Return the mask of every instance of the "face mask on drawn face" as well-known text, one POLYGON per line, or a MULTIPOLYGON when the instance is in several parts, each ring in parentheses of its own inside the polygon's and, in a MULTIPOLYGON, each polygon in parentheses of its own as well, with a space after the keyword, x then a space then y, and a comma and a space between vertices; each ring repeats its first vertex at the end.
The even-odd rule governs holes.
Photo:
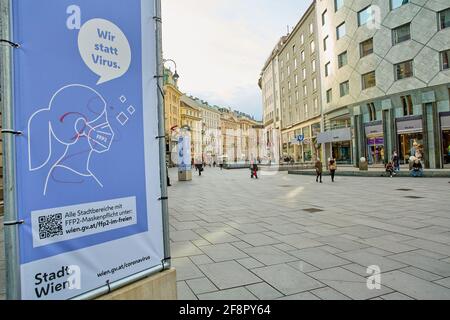
POLYGON ((92 127, 89 123, 88 126, 90 129, 88 136, 89 143, 93 151, 98 153, 102 153, 106 152, 110 149, 114 136, 113 130, 108 122, 105 122, 101 124, 94 127, 92 127))

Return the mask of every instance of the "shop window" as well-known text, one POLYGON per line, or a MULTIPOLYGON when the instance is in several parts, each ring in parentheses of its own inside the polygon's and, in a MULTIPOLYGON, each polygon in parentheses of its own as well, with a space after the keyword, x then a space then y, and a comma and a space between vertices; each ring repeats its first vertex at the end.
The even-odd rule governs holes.
POLYGON ((360 52, 361 58, 371 54, 373 53, 373 38, 372 38, 365 41, 360 44, 360 52))
POLYGON ((413 61, 411 60, 409 61, 403 62, 395 65, 395 72, 396 80, 399 80, 411 77, 413 76, 413 61))
POLYGON ((376 80, 375 71, 373 71, 366 74, 362 75, 362 80, 363 90, 376 86, 376 80))
POLYGON ((440 30, 450 27, 450 8, 440 12, 439 15, 439 26, 440 30))
POLYGON ((399 44, 400 43, 411 39, 410 24, 410 23, 403 25, 394 29, 393 30, 393 45, 399 44))
POLYGON ((445 51, 441 52, 441 66, 442 70, 446 70, 450 68, 449 63, 450 54, 450 50, 445 51))
POLYGON ((403 109, 403 115, 406 116, 410 116, 414 114, 413 109, 412 95, 408 95, 406 96, 402 96, 401 98, 403 109))
POLYGON ((374 103, 372 102, 373 103, 368 103, 367 105, 369 116, 370 121, 372 122, 377 120, 376 108, 375 107, 374 103))

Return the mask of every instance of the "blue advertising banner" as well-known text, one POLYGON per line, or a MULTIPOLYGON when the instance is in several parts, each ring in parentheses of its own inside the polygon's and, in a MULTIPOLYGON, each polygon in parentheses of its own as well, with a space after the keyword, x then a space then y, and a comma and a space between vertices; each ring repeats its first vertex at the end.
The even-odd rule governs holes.
POLYGON ((25 133, 16 140, 17 200, 19 219, 24 221, 19 230, 22 298, 27 299, 63 299, 75 297, 104 285, 159 265, 164 258, 161 204, 157 201, 161 194, 158 137, 156 61, 155 8, 154 0, 19 0, 13 2, 13 39, 22 46, 14 52, 14 94, 15 128, 25 133))

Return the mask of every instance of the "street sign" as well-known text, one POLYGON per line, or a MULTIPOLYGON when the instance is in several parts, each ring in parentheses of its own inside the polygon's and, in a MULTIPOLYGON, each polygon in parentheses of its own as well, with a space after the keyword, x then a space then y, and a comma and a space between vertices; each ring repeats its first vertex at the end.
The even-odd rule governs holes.
POLYGON ((298 143, 299 142, 303 142, 305 138, 305 136, 303 135, 298 135, 297 138, 298 143))
POLYGON ((118 282, 149 270, 161 271, 165 257, 163 205, 165 189, 162 182, 164 155, 161 151, 161 130, 158 119, 160 109, 157 86, 160 61, 156 28, 158 24, 155 0, 112 1, 108 0, 36 0, 32 1, 12 1, 12 39, 21 46, 13 50, 13 103, 15 130, 24 133, 15 139, 16 155, 15 197, 18 216, 18 246, 14 249, 19 255, 17 270, 21 275, 16 294, 23 299, 69 299, 103 289, 107 291, 118 282))

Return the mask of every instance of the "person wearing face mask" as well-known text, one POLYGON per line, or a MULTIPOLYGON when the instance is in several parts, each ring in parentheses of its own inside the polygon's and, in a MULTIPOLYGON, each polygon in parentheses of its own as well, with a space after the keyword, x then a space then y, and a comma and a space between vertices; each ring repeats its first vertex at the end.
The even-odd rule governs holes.
POLYGON ((81 85, 70 85, 61 89, 53 96, 47 109, 40 110, 31 116, 28 126, 29 164, 30 171, 43 171, 48 172, 43 183, 43 191, 44 195, 57 190, 61 186, 65 186, 65 188, 81 186, 85 187, 89 184, 102 188, 102 183, 91 166, 91 162, 98 156, 109 151, 112 146, 115 134, 109 122, 106 103, 102 96, 91 88, 81 85), (49 137, 43 139, 43 135, 49 137))

